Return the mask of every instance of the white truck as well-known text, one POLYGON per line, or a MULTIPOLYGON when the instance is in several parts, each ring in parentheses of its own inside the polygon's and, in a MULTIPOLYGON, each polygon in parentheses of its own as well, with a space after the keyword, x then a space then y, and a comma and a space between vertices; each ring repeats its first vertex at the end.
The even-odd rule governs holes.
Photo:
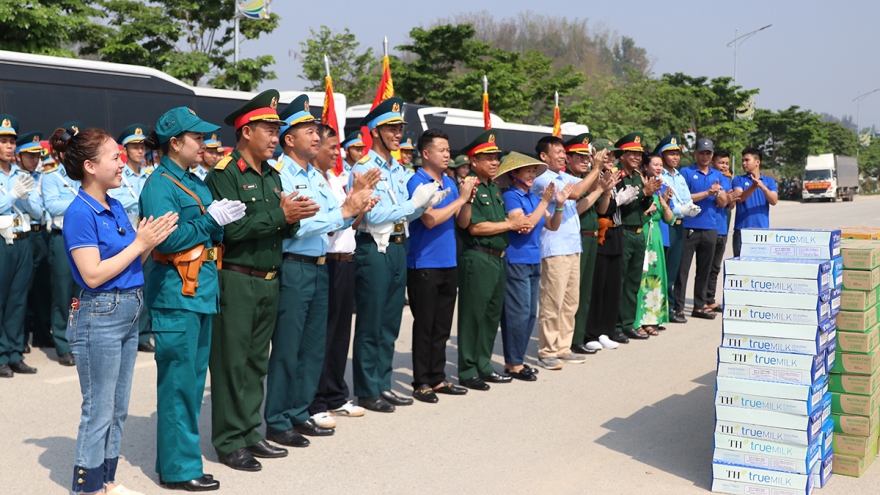
POLYGON ((807 157, 803 180, 802 199, 806 202, 816 199, 827 199, 833 202, 839 199, 846 201, 853 201, 854 197, 859 191, 859 172, 856 158, 831 154, 824 154, 820 155, 807 157))

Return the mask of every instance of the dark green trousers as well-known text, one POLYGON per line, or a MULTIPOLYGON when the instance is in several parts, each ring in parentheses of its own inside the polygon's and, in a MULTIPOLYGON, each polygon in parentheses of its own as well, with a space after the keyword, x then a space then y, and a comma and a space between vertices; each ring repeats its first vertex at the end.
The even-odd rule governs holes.
MULTIPOLYGON (((146 295, 146 285, 145 287, 145 292, 143 310, 139 320, 139 337, 138 342, 139 344, 149 342, 150 338, 152 335, 152 314, 150 306, 147 301, 153 300, 146 295)), ((143 264, 143 275, 145 280, 149 279, 149 275, 153 268, 155 262, 151 259, 153 258, 149 256, 143 264)))
POLYGON ((71 353, 70 346, 65 335, 68 320, 70 301, 76 291, 76 285, 73 279, 69 261, 66 254, 61 230, 53 230, 49 237, 49 262, 51 270, 51 284, 52 292, 51 313, 50 317, 53 337, 57 354, 61 355, 71 353))
POLYGON ((202 455, 200 448, 199 421, 211 346, 211 332, 214 315, 183 310, 155 308, 151 311, 155 330, 155 358, 157 365, 157 448, 156 471, 166 481, 178 482, 198 478, 203 475, 202 455))
POLYGON ((31 334, 35 343, 52 341, 51 322, 50 316, 51 308, 51 286, 50 282, 51 272, 48 261, 49 239, 49 234, 45 229, 37 232, 32 231, 28 238, 31 245, 34 266, 28 295, 27 314, 25 325, 27 332, 31 334))
POLYGON ((218 455, 226 455, 237 449, 253 445, 264 438, 258 431, 261 424, 260 410, 263 400, 263 383, 268 367, 269 346, 278 312, 279 279, 267 280, 227 270, 220 270, 218 274, 220 287, 220 313, 214 316, 210 358, 212 410, 212 442, 218 455))
POLYGON ((586 333, 587 319, 591 300, 592 292, 593 275, 595 266, 598 243, 597 237, 593 236, 586 236, 582 235, 582 253, 580 259, 580 268, 581 270, 579 304, 578 309, 575 315, 575 325, 572 343, 573 345, 584 344, 586 340, 586 333))
POLYGON ((674 289, 681 262, 684 240, 684 230, 681 223, 670 225, 668 230, 669 234, 669 247, 666 248, 667 293, 667 299, 670 311, 670 317, 676 301, 674 289))
POLYGON ((6 365, 22 361, 25 342, 24 320, 26 312, 27 295, 33 268, 33 256, 30 242, 24 239, 14 241, 13 245, 7 245, 4 239, 0 238, 0 365, 6 365))
POLYGON ((642 276, 645 251, 645 232, 636 233, 623 228, 624 250, 622 259, 623 269, 622 291, 616 331, 622 331, 626 329, 633 329, 637 308, 637 298, 642 276))
POLYGON ((472 249, 464 249, 459 258, 458 274, 459 278, 458 338, 459 380, 465 380, 478 376, 488 376, 494 372, 491 362, 495 340, 502 312, 506 282, 506 271, 503 259, 472 249))
POLYGON ((318 388, 325 356, 329 289, 328 266, 284 259, 280 281, 279 311, 272 340, 272 349, 269 361, 265 410, 264 414, 268 431, 283 432, 309 420, 309 407, 312 403, 318 388))
POLYGON ((353 344, 353 359, 352 372, 355 397, 374 397, 385 391, 390 391, 393 366, 394 345, 399 333, 405 299, 407 269, 406 260, 407 240, 400 244, 390 243, 384 253, 379 253, 377 246, 370 235, 358 234, 355 255, 355 299, 357 311, 353 344))

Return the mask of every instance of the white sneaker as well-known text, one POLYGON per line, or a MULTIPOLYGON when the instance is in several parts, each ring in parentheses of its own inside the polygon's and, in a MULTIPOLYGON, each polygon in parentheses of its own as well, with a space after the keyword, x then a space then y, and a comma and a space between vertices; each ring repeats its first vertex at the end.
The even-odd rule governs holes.
POLYGON ((121 485, 116 485, 112 491, 106 492, 109 495, 144 495, 143 493, 128 489, 121 485))
POLYGON ((618 343, 612 340, 606 335, 601 335, 599 338, 599 342, 604 348, 611 349, 615 349, 619 347, 618 343))
POLYGON ((311 418, 318 426, 326 428, 336 428, 337 424, 334 418, 327 412, 323 412, 311 416, 311 418))
POLYGON ((350 401, 339 408, 332 411, 329 413, 336 416, 359 417, 364 416, 366 410, 363 407, 355 405, 350 401))
POLYGON ((596 341, 590 341, 585 344, 585 345, 587 349, 596 350, 601 350, 604 348, 602 344, 600 342, 596 341))

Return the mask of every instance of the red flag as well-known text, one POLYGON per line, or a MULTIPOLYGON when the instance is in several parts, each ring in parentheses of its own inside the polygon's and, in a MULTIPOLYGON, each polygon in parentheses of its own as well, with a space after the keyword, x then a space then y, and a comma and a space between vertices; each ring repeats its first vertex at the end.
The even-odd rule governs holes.
POLYGON ((553 136, 561 138, 562 137, 561 126, 561 122, 560 113, 558 105, 554 108, 554 121, 552 135, 553 136))
MULTIPOLYGON (((381 103, 385 100, 394 96, 394 91, 392 78, 390 70, 390 61, 387 55, 383 57, 383 73, 375 96, 371 106, 371 111, 377 107, 381 103)), ((361 128, 366 153, 372 148, 372 137, 369 129, 365 126, 361 128)))
POLYGON ((339 129, 335 107, 332 78, 328 75, 325 79, 325 96, 322 114, 322 123, 336 131, 338 138, 337 149, 340 153, 337 156, 334 172, 337 177, 343 173, 343 161, 339 144, 344 138, 339 129))
POLYGON ((482 97, 483 107, 484 129, 488 130, 492 128, 491 121, 491 116, 489 106, 489 97, 488 93, 484 92, 482 97))

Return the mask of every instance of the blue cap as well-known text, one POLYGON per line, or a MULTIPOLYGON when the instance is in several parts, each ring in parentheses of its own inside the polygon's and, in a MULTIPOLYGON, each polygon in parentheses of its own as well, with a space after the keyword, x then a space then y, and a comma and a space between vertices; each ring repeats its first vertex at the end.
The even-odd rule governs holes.
POLYGON ((415 150, 414 142, 413 144, 414 139, 412 135, 406 135, 401 142, 399 148, 401 150, 415 150))
POLYGON ((124 146, 133 143, 141 143, 145 140, 146 136, 150 131, 147 125, 135 123, 137 124, 132 124, 127 127, 118 135, 117 140, 118 143, 124 146))
POLYGON ((661 154, 665 151, 670 151, 681 150, 681 141, 679 136, 675 134, 670 134, 665 137, 659 142, 655 151, 657 153, 661 153, 661 154))
POLYGON ((206 122, 199 118, 194 111, 186 107, 176 107, 166 112, 158 119, 156 127, 156 133, 159 137, 160 143, 165 143, 172 137, 179 135, 184 132, 208 133, 217 131, 221 128, 216 125, 206 122))
POLYGON ((341 144, 341 147, 346 150, 350 147, 365 147, 365 143, 363 141, 363 136, 361 131, 355 131, 346 136, 344 140, 341 144))
POLYGON ((288 104, 283 111, 279 113, 279 117, 286 123, 280 125, 279 136, 283 135, 287 131, 293 126, 303 123, 314 123, 318 120, 310 113, 309 100, 307 95, 303 94, 298 97, 288 104))
POLYGON ((206 148, 218 149, 222 147, 222 144, 218 137, 216 133, 212 133, 209 138, 206 137, 204 141, 206 148))
POLYGON ((17 136, 19 127, 19 123, 17 119, 12 115, 8 114, 0 114, 0 135, 10 135, 17 136))
POLYGON ((81 122, 75 121, 70 121, 58 126, 65 130, 69 129, 74 131, 74 135, 78 134, 82 130, 86 128, 81 122))
POLYGON ((42 138, 42 133, 37 131, 36 132, 32 132, 19 136, 16 142, 16 146, 15 153, 43 153, 43 148, 40 142, 42 138))
POLYGON ((367 127, 369 131, 381 125, 402 124, 406 124, 402 114, 403 100, 398 97, 392 97, 387 99, 378 105, 361 120, 360 127, 367 127))

